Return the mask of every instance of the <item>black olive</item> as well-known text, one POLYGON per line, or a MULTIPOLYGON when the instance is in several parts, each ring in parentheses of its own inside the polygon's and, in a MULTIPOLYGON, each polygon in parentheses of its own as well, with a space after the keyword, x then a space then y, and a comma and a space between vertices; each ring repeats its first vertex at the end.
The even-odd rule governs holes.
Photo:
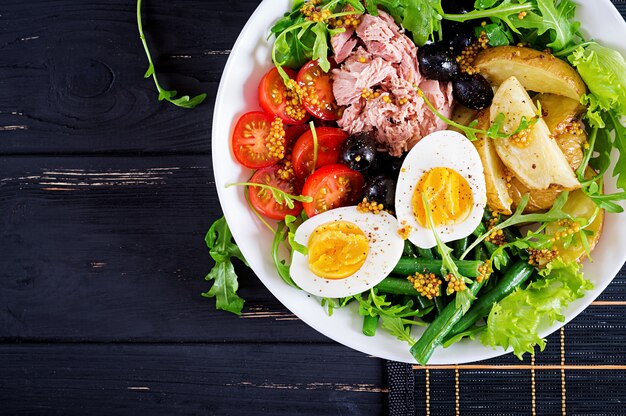
POLYGON ((468 30, 463 30, 456 33, 447 43, 454 56, 459 56, 465 49, 473 44, 478 40, 472 27, 468 30))
POLYGON ((443 9, 445 13, 452 14, 464 14, 469 12, 475 10, 475 0, 443 0, 441 4, 443 9))
POLYGON ((453 95, 456 100, 468 108, 475 110, 481 110, 491 105, 494 95, 493 91, 489 83, 482 75, 478 74, 471 75, 463 74, 453 81, 453 95))
POLYGON ((343 143, 340 154, 339 162, 349 167, 354 170, 365 173, 376 168, 377 162, 377 157, 376 142, 371 133, 364 132, 352 135, 343 143))
POLYGON ((378 157, 379 171, 380 173, 384 173, 388 175, 393 178, 397 179, 399 175, 402 165, 406 156, 406 154, 400 157, 391 156, 387 153, 379 153, 378 157))
POLYGON ((364 198, 371 202, 373 201, 383 205, 384 209, 392 210, 394 209, 396 181, 389 176, 384 174, 379 174, 368 179, 364 187, 364 198))
POLYGON ((444 47, 436 44, 425 45, 418 50, 418 59, 420 71, 427 79, 442 81, 450 81, 457 77, 460 72, 460 66, 452 52, 444 47))

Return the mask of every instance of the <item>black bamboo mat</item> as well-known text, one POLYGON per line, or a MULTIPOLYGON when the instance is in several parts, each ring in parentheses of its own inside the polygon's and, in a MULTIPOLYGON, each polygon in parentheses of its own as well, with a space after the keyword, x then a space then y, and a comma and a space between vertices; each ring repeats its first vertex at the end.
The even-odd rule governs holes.
POLYGON ((424 367, 392 362, 388 362, 390 416, 435 415, 467 415, 471 416, 500 415, 626 415, 626 265, 604 293, 588 308, 565 327, 550 336, 545 350, 533 357, 527 356, 522 362, 511 354, 485 361, 465 365, 433 366, 424 367))
MULTIPOLYGON (((545 350, 534 357, 527 356, 522 362, 511 354, 489 360, 467 365, 435 366, 424 367, 388 361, 389 401, 389 416, 440 415, 484 416, 489 415, 582 415, 593 416, 626 415, 626 264, 611 284, 593 304, 566 326, 550 336, 545 350)), ((619 12, 626 18, 626 0, 612 0, 619 12)))

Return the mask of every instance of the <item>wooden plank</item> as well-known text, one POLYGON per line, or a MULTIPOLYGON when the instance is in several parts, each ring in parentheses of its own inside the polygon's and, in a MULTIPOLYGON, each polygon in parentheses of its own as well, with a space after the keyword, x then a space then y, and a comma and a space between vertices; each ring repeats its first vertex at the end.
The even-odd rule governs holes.
POLYGON ((0 31, 0 135, 0 154, 129 152, 174 153, 209 152, 212 110, 218 83, 229 52, 243 26, 260 0, 229 0, 163 2, 144 1, 145 27, 161 82, 165 87, 187 93, 208 92, 206 103, 194 110, 181 109, 157 100, 157 94, 152 81, 142 78, 148 65, 137 33, 134 2, 111 0, 88 2, 80 0, 3 1, 0 31))
POLYGON ((262 345, 181 344, 177 345, 80 344, 31 345, 0 345, 0 413, 25 415, 44 414, 108 415, 112 414, 187 415, 194 414, 227 415, 244 414, 248 416, 262 415, 384 415, 387 398, 382 361, 359 354, 338 345, 262 345))
POLYGON ((203 279, 210 269, 210 259, 203 238, 212 220, 221 215, 208 158, 204 156, 179 156, 175 157, 117 158, 78 157, 72 158, 22 157, 0 157, 0 320, 0 338, 7 340, 194 341, 328 342, 326 338, 299 321, 266 290, 251 271, 240 265, 241 294, 248 302, 242 318, 214 309, 214 301, 199 296, 210 287, 203 279))

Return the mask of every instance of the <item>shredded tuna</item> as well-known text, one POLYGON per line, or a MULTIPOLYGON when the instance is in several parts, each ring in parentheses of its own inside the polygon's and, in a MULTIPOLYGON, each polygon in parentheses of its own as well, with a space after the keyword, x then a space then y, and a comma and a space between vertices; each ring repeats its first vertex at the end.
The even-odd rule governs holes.
POLYGON ((381 149, 388 151, 391 155, 398 156, 409 150, 424 136, 447 127, 442 121, 429 110, 424 101, 417 93, 417 85, 421 89, 429 100, 442 114, 449 117, 452 111, 453 101, 451 84, 423 79, 420 75, 417 58, 417 47, 398 27, 391 16, 379 10, 379 16, 364 15, 356 30, 334 36, 331 41, 338 62, 344 62, 340 68, 333 70, 333 91, 338 104, 346 107, 338 125, 351 134, 366 131, 373 131, 381 149))
POLYGON ((352 36, 354 34, 354 30, 350 29, 346 29, 345 31, 339 34, 335 35, 331 38, 331 45, 333 49, 335 57, 335 61, 339 64, 343 62, 347 57, 349 57, 357 43, 358 43, 357 39, 352 36))

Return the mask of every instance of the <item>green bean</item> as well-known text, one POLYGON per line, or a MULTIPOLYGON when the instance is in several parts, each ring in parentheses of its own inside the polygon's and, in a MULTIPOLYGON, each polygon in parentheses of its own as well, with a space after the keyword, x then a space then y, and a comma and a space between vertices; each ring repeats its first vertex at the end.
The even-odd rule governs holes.
POLYGON ((414 250, 414 246, 407 240, 405 240, 404 245, 403 253, 402 256, 409 257, 416 257, 415 251, 414 250))
POLYGON ((468 329, 480 319, 488 315, 494 304, 498 302, 510 294, 530 277, 534 271, 534 267, 529 265, 526 261, 520 260, 510 267, 495 287, 490 291, 481 295, 481 297, 474 302, 472 306, 457 324, 450 330, 450 335, 455 335, 468 329))
POLYGON ((369 315, 365 315, 363 321, 362 331, 364 335, 369 336, 374 336, 376 333, 379 317, 378 315, 374 316, 369 315))
POLYGON ((417 253, 419 257, 427 259, 434 259, 434 257, 433 253, 431 249, 425 249, 417 247, 417 253))
POLYGON ((386 293, 400 295, 419 296, 419 292, 415 289, 412 283, 405 278, 387 277, 375 286, 379 291, 386 293))
POLYGON ((425 310, 429 308, 433 307, 433 301, 421 295, 416 297, 416 301, 418 306, 420 310, 425 310))
POLYGON ((454 256, 458 259, 464 253, 467 248, 469 244, 469 239, 470 238, 466 237, 455 241, 454 253, 453 251, 454 256))
POLYGON ((437 315, 441 314, 444 310, 446 306, 444 300, 442 296, 441 296, 434 297, 434 303, 437 314, 437 315))
MULTIPOLYGON (((463 315, 463 309, 456 307, 456 302, 450 302, 438 316, 433 321, 426 329, 418 341, 412 347, 410 351, 413 356, 419 364, 424 365, 428 362, 434 351, 444 340, 447 337, 454 325, 459 322, 463 315)), ((483 282, 475 282, 466 289, 475 297, 483 284, 483 282)))
MULTIPOLYGON (((403 257, 393 270, 393 274, 398 274, 404 276, 408 276, 417 273, 433 273, 441 276, 442 260, 435 259, 411 258, 403 257)), ((466 277, 473 278, 479 276, 479 268, 484 262, 472 260, 465 261, 455 260, 457 266, 460 274, 466 277)))

